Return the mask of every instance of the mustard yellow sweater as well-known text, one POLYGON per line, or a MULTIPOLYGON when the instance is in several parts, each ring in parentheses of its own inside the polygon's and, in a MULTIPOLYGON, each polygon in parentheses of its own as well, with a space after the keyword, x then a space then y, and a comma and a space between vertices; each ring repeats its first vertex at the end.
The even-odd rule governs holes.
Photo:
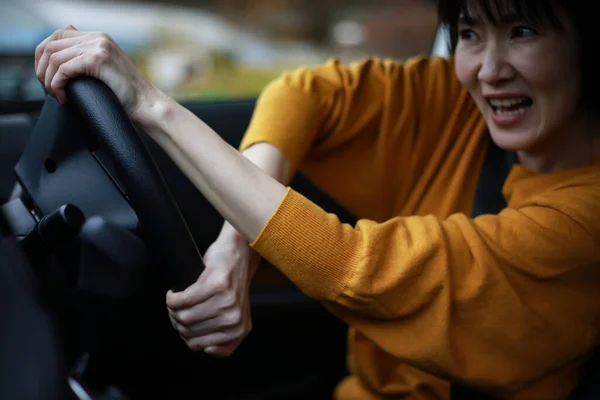
POLYGON ((321 302, 349 324, 349 366, 352 373, 336 389, 337 399, 373 399, 383 397, 425 399, 447 399, 450 380, 510 399, 564 399, 577 383, 583 362, 600 339, 600 161, 589 167, 541 175, 516 164, 502 189, 509 206, 499 214, 469 218, 487 139, 484 121, 472 100, 456 79, 451 60, 417 57, 404 63, 371 58, 345 66, 334 60, 313 69, 304 68, 284 74, 263 91, 240 150, 262 141, 270 142, 326 192, 361 219, 354 227, 342 223, 291 188, 252 246, 293 281, 305 293, 321 302))

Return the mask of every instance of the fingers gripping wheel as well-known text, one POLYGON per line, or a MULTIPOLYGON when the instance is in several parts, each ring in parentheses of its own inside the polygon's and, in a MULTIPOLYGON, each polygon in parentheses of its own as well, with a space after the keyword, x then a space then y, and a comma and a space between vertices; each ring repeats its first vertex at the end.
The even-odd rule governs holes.
POLYGON ((114 93, 102 81, 89 77, 81 77, 72 80, 66 87, 67 96, 88 123, 93 137, 112 159, 117 174, 128 195, 128 201, 137 215, 149 248, 156 250, 161 266, 161 277, 166 285, 165 289, 183 290, 197 280, 204 267, 201 256, 185 221, 157 166, 136 131, 114 93))

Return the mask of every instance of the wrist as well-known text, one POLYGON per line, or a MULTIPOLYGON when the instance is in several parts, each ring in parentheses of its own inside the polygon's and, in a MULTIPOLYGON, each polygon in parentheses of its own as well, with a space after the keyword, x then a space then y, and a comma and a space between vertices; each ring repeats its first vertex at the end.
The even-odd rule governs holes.
POLYGON ((245 237, 235 229, 232 225, 227 222, 225 222, 214 244, 215 244, 223 251, 229 254, 237 254, 247 262, 240 263, 235 263, 229 266, 237 269, 237 266, 247 266, 247 276, 251 279, 257 269, 261 259, 261 256, 256 251, 252 249, 245 237))
POLYGON ((168 118, 168 116, 174 112, 173 100, 165 94, 155 87, 147 83, 147 85, 138 89, 138 96, 135 108, 132 113, 131 118, 133 123, 139 126, 147 132, 155 131, 159 126, 160 122, 168 118))
POLYGON ((238 231, 228 222, 226 221, 223 225, 218 237, 217 240, 221 241, 227 241, 233 244, 238 245, 249 246, 249 244, 245 237, 238 231))

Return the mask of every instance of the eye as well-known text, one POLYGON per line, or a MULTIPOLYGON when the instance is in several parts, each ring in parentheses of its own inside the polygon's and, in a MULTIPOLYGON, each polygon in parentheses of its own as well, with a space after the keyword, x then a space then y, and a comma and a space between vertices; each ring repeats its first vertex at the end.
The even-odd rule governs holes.
POLYGON ((477 40, 478 36, 476 32, 473 29, 465 28, 464 29, 460 29, 458 33, 459 39, 465 41, 470 41, 477 40))
POLYGON ((512 29, 511 33, 511 37, 516 39, 523 38, 527 38, 534 37, 538 35, 538 32, 534 29, 530 27, 526 26, 517 26, 512 29))

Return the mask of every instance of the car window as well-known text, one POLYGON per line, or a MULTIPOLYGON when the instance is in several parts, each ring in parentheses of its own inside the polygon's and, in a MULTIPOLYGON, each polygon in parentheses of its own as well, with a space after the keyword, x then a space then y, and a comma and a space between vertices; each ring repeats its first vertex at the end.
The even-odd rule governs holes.
POLYGON ((434 2, 429 0, 332 0, 311 2, 292 0, 285 1, 261 0, 244 1, 238 0, 118 1, 62 0, 0 0, 0 99, 28 99, 43 98, 44 92, 35 79, 33 68, 33 53, 36 45, 56 29, 71 23, 81 30, 108 32, 124 50, 147 78, 160 89, 180 100, 199 99, 230 99, 255 97, 268 82, 285 70, 322 63, 333 56, 347 63, 368 56, 402 59, 420 54, 429 54, 433 49, 437 25, 434 2))

